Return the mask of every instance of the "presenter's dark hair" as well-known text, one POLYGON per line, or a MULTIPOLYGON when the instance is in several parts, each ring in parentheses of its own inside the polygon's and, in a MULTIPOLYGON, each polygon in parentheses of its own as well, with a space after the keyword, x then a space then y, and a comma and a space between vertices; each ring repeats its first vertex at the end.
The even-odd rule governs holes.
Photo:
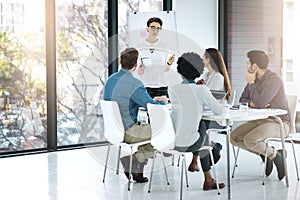
POLYGON ((193 52, 187 52, 189 53, 185 53, 180 57, 178 58, 177 65, 177 69, 178 73, 182 75, 185 78, 189 80, 193 80, 196 78, 201 77, 199 76, 203 73, 204 67, 204 66, 202 58, 197 54, 193 52))
POLYGON ((259 68, 263 69, 267 69, 268 68, 269 58, 268 56, 264 51, 260 50, 252 50, 247 53, 247 59, 248 57, 251 64, 257 63, 255 64, 257 64, 259 68))
POLYGON ((125 50, 121 52, 121 65, 123 69, 127 69, 128 70, 132 69, 137 62, 138 56, 138 51, 134 48, 126 48, 125 50))
POLYGON ((161 27, 163 24, 162 20, 160 18, 156 17, 151 17, 153 18, 148 19, 147 23, 147 27, 149 27, 151 23, 156 22, 160 24, 161 27))

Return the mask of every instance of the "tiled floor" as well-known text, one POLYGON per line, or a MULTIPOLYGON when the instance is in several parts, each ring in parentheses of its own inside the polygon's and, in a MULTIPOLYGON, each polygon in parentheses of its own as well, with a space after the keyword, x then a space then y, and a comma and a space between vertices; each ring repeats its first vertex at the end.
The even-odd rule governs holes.
MULTIPOLYGON (((156 163, 156 170, 154 175, 151 194, 147 193, 148 187, 148 183, 141 184, 137 183, 131 184, 131 191, 127 191, 127 181, 121 169, 119 176, 115 174, 116 158, 116 150, 114 147, 110 157, 110 167, 107 173, 105 184, 102 181, 105 155, 107 147, 95 147, 82 149, 24 156, 5 158, 0 158, 0 200, 18 200, 22 199, 35 200, 131 200, 149 199, 156 200, 170 200, 179 199, 180 173, 180 167, 170 165, 171 158, 166 158, 169 165, 167 168, 170 180, 170 185, 166 184, 164 174, 159 162, 156 163)), ((288 153, 288 166, 290 185, 287 189, 285 185, 285 181, 278 181, 275 167, 272 174, 266 180, 265 187, 261 183, 261 177, 262 171, 260 158, 241 150, 235 178, 231 179, 232 187, 232 199, 237 200, 257 200, 261 199, 284 200, 293 200, 300 199, 300 187, 296 175, 292 155, 288 153)), ((188 173, 190 188, 183 187, 183 199, 227 199, 227 188, 221 189, 221 195, 217 195, 216 191, 202 191, 203 176, 201 172, 199 173, 188 173)), ((222 157, 217 166, 219 180, 226 183, 226 163, 225 148, 222 149, 222 157)), ((151 161, 145 169, 147 177, 149 174, 151 161)), ((299 143, 296 147, 296 152, 300 151, 299 143)), ((189 163, 191 156, 187 157, 187 163, 189 163)), ((290 145, 286 145, 289 151, 290 145)), ((299 161, 300 157, 298 153, 299 161)))

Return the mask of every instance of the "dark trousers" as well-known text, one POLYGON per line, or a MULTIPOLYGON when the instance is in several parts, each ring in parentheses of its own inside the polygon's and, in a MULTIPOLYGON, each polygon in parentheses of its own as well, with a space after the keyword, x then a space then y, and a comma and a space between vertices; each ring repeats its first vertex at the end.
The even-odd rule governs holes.
MULTIPOLYGON (((224 129, 225 127, 220 125, 216 122, 212 122, 208 120, 201 120, 199 124, 199 131, 205 132, 206 134, 206 130, 210 128, 224 129)), ((200 161, 204 172, 204 167, 209 170, 212 163, 209 155, 203 154, 208 152, 200 152, 200 161), (210 164, 207 164, 208 163, 210 164)), ((220 152, 222 148, 222 145, 219 143, 214 143, 212 152, 214 157, 214 163, 216 164, 220 158, 220 152)), ((193 151, 193 155, 195 156, 199 155, 199 151, 193 151)), ((221 134, 227 134, 226 130, 222 132, 219 133, 221 134)), ((208 139, 208 136, 207 137, 208 139)))
MULTIPOLYGON (((227 126, 222 126, 217 123, 218 122, 206 120, 202 120, 200 121, 204 121, 205 125, 206 125, 206 129, 214 128, 217 129, 225 129, 226 127, 227 126)), ((219 134, 223 134, 227 135, 227 132, 225 131, 221 131, 223 132, 219 132, 219 134)))
POLYGON ((168 87, 152 88, 146 87, 146 89, 151 98, 153 98, 159 96, 165 96, 169 97, 168 94, 168 87))
POLYGON ((193 155, 199 155, 200 157, 200 161, 202 168, 203 171, 206 172, 210 170, 211 168, 211 163, 210 159, 209 152, 205 150, 201 151, 199 151, 200 148, 205 145, 208 145, 208 136, 206 133, 206 127, 204 122, 202 121, 200 121, 198 130, 199 134, 199 139, 192 145, 188 147, 175 147, 175 150, 177 150, 181 152, 193 152, 193 155))

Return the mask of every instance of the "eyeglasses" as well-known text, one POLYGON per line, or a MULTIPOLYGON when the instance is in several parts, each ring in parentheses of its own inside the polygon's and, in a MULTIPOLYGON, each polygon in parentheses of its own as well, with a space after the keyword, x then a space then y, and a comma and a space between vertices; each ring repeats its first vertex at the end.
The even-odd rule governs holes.
POLYGON ((150 26, 151 30, 153 31, 158 30, 156 31, 161 31, 162 29, 162 27, 160 27, 150 26))

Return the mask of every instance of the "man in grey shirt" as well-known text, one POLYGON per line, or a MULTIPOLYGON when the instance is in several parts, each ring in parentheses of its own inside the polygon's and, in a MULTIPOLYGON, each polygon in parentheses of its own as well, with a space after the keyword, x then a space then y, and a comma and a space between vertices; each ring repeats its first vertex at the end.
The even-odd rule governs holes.
MULTIPOLYGON (((248 60, 247 63, 247 74, 246 79, 248 83, 245 87, 240 98, 239 102, 248 102, 250 108, 274 108, 287 110, 288 114, 280 116, 283 122, 284 134, 285 138, 289 132, 290 121, 288 105, 283 83, 280 77, 276 74, 268 69, 269 57, 264 51, 256 50, 252 50, 247 53, 248 60)), ((230 135, 230 140, 232 144, 256 154, 260 155, 264 162, 264 155, 267 150, 267 165, 265 173, 267 177, 271 174, 273 167, 273 161, 277 167, 278 179, 281 180, 285 175, 283 164, 283 150, 277 150, 272 146, 266 146, 265 138, 276 137, 280 138, 280 125, 275 118, 270 117, 266 119, 255 120, 246 122, 233 130, 230 135)))

